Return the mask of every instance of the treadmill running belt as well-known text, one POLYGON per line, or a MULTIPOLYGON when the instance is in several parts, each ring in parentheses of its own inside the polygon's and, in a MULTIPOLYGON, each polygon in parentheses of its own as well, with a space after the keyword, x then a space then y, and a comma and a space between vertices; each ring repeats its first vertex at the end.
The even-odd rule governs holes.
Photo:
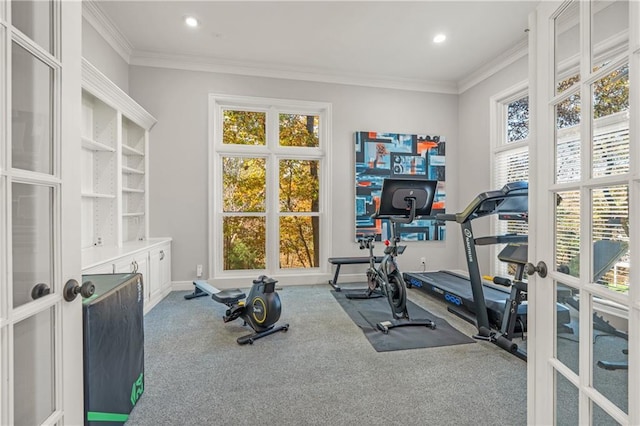
MULTIPOLYGON (((470 281, 465 276, 449 271, 436 271, 438 272, 415 273, 403 273, 406 282, 444 300, 449 304, 464 308, 475 315, 475 306, 470 281)), ((504 314, 505 304, 511 293, 507 289, 503 290, 489 286, 483 284, 483 291, 490 322, 499 329, 504 314)), ((566 324, 570 322, 570 317, 568 309, 561 305, 557 305, 557 316, 558 324, 566 324)), ((525 301, 518 306, 518 317, 525 325, 527 316, 527 302, 525 301)))

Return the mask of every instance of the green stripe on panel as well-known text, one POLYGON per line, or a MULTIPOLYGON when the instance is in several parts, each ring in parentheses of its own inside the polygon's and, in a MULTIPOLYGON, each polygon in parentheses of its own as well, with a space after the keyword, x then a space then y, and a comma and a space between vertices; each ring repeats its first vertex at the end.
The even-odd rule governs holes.
POLYGON ((95 421, 100 422, 98 421, 113 422, 127 422, 129 415, 125 414, 112 413, 98 412, 91 412, 91 411, 87 413, 87 421, 95 421))

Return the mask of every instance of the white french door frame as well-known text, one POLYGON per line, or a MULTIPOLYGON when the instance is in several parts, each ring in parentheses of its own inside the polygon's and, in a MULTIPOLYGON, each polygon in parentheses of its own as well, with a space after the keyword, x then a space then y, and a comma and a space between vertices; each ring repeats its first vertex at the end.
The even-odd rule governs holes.
POLYGON ((581 180, 565 184, 556 184, 554 180, 555 148, 555 121, 554 106, 569 94, 555 95, 554 90, 554 18, 571 1, 564 2, 542 2, 529 19, 530 80, 532 84, 530 93, 531 117, 531 138, 537 141, 530 153, 530 184, 529 261, 534 264, 544 260, 550 270, 546 278, 535 275, 529 277, 528 410, 527 424, 541 425, 554 424, 556 420, 556 374, 560 374, 578 389, 579 424, 593 424, 591 404, 595 402, 615 421, 624 425, 640 425, 640 312, 640 288, 638 284, 640 257, 640 128, 640 39, 640 2, 629 1, 629 49, 614 59, 603 72, 592 72, 590 39, 591 11, 589 2, 580 1, 580 96, 582 105, 580 126, 581 144, 581 180), (580 241, 581 259, 592 259, 591 206, 589 202, 591 188, 621 184, 629 186, 629 244, 631 256, 630 287, 627 295, 608 292, 590 283, 591 262, 580 262, 580 277, 572 280, 583 295, 580 299, 579 375, 575 373, 555 357, 555 308, 555 291, 554 280, 567 280, 567 276, 554 271, 554 232, 555 192, 562 190, 580 191, 582 201, 580 211, 581 220, 580 241), (629 64, 630 99, 629 135, 630 173, 612 177, 591 179, 592 103, 589 85, 626 60, 629 64), (628 414, 624 412, 595 389, 592 384, 593 350, 591 339, 593 327, 591 295, 600 295, 629 307, 628 414))
MULTIPOLYGON (((26 386, 22 377, 14 371, 16 358, 14 341, 16 324, 28 319, 38 320, 37 314, 51 312, 52 370, 52 410, 44 422, 48 424, 83 424, 82 339, 82 298, 67 303, 62 295, 65 282, 72 278, 80 282, 80 170, 80 128, 77 121, 80 115, 81 1, 51 0, 52 31, 51 36, 51 54, 11 25, 11 2, 0 0, 0 328, 0 424, 24 423, 24 419, 15 418, 16 399, 14 395, 16 383, 26 386), (12 168, 12 47, 13 42, 54 71, 51 80, 51 106, 52 144, 50 158, 52 165, 51 173, 42 173, 12 168), (51 207, 49 214, 51 242, 50 250, 51 270, 50 294, 14 307, 13 296, 12 187, 14 183, 50 189, 51 207)), ((51 354, 35 352, 35 359, 46 365, 51 354)), ((41 384, 28 382, 34 396, 38 397, 41 384)), ((38 332, 48 332, 48 327, 36 326, 38 332)))

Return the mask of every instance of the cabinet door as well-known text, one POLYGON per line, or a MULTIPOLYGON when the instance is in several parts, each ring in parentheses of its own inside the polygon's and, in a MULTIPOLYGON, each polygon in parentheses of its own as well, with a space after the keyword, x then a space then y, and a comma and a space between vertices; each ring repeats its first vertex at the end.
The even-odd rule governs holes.
POLYGON ((83 275, 98 274, 110 274, 114 273, 114 264, 112 263, 106 263, 87 269, 83 270, 83 275))
POLYGON ((164 255, 162 249, 158 248, 154 248, 150 253, 149 260, 150 260, 149 267, 149 282, 148 284, 150 292, 150 298, 153 304, 155 304, 157 298, 161 297, 161 285, 162 271, 161 273, 163 259, 164 255))
POLYGON ((149 258, 148 259, 149 253, 145 252, 125 257, 115 263, 115 271, 121 273, 141 273, 143 278, 142 283, 143 281, 144 304, 147 305, 149 300, 150 295, 149 258))
POLYGON ((170 242, 159 246, 150 251, 149 260, 149 276, 148 283, 150 294, 150 304, 146 307, 148 311, 159 302, 170 292, 171 282, 171 249, 170 242))
POLYGON ((168 244, 161 249, 160 268, 161 276, 160 274, 161 280, 160 282, 162 293, 167 295, 170 291, 171 285, 171 246, 169 242, 168 244))

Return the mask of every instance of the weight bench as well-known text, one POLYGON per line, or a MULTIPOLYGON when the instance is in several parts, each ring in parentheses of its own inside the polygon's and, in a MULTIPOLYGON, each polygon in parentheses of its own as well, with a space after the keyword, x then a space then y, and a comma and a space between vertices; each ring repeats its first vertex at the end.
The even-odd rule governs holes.
MULTIPOLYGON (((342 290, 337 284, 341 265, 360 264, 369 264, 369 257, 362 256, 360 257, 333 257, 328 259, 329 263, 336 265, 336 268, 333 280, 328 281, 331 286, 338 292, 342 290)), ((375 263, 380 263, 384 256, 375 256, 375 263)))

